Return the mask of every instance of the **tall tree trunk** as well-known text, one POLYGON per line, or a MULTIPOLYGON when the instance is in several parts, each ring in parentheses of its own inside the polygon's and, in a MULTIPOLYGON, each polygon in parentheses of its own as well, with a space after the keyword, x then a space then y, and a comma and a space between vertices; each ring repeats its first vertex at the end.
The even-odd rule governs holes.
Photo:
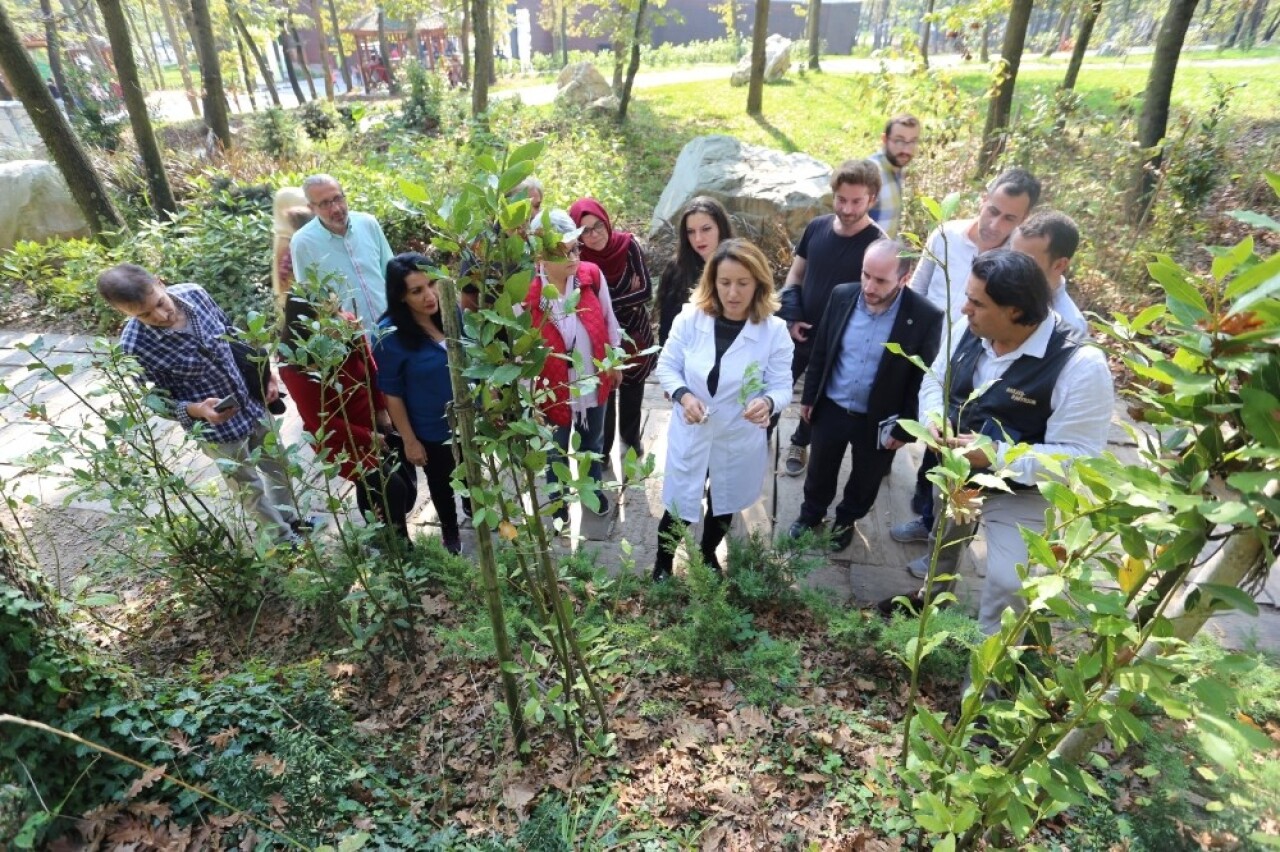
POLYGON ((5 100, 13 100, 16 98, 6 85, 2 76, 0 76, 0 99, 5 100))
POLYGON ((238 52, 245 88, 252 111, 256 112, 257 108, 256 103, 255 90, 256 86, 249 63, 244 39, 241 33, 235 28, 233 23, 232 29, 238 52))
POLYGON ((1267 26, 1261 40, 1264 42, 1270 42, 1280 27, 1280 11, 1278 11, 1267 26))
POLYGON ((171 0, 158 0, 168 37, 178 65, 185 92, 194 115, 198 117, 201 113, 199 99, 196 94, 190 71, 185 44, 185 33, 180 35, 175 25, 173 13, 170 4, 171 0))
POLYGON ((277 40, 283 57, 283 61, 288 79, 295 95, 298 105, 306 104, 306 99, 299 83, 294 64, 292 53, 289 44, 289 38, 285 18, 278 19, 279 34, 277 40))
MULTIPOLYGON (((146 67, 151 76, 153 91, 163 89, 163 81, 150 53, 143 44, 136 21, 127 8, 122 8, 126 26, 126 30, 130 37, 134 52, 135 66, 137 62, 139 52, 142 56, 142 62, 146 67)), ((141 76, 139 82, 141 86, 141 76)), ((104 20, 106 16, 104 12, 104 20)))
POLYGON ((4 3, 0 3, 0 68, 12 91, 23 106, 67 184, 72 196, 94 235, 102 242, 114 242, 113 232, 126 231, 126 225, 114 207, 106 188, 79 142, 66 117, 58 107, 22 42, 4 3))
POLYGON ((87 54, 92 62, 102 74, 110 74, 110 66, 100 48, 96 39, 90 37, 94 31, 86 13, 86 4, 78 4, 73 0, 62 0, 62 4, 67 20, 77 22, 80 31, 83 36, 87 54))
POLYGON ((1004 133, 1008 123, 1020 60, 1025 44, 1027 29, 1034 0, 1013 0, 1004 38, 1000 67, 997 72, 1002 77, 990 99, 976 175, 983 177, 991 171, 1003 147, 1004 133))
POLYGON ((566 0, 561 0, 560 7, 559 29, 561 52, 561 68, 568 66, 568 44, 567 21, 568 16, 566 0))
POLYGON ((630 51, 626 42, 622 37, 622 32, 620 28, 612 41, 612 46, 614 59, 611 89, 616 96, 621 97, 622 88, 624 83, 625 71, 629 58, 630 51))
POLYGON ((821 32, 820 28, 821 0, 809 0, 807 20, 807 29, 809 53, 808 68, 816 71, 820 70, 821 32))
POLYGON ((324 78, 324 84, 326 99, 331 103, 335 98, 334 86, 334 77, 320 5, 320 0, 309 0, 311 9, 313 24, 320 42, 321 62, 324 78))
POLYGON ((288 19, 288 28, 292 43, 295 47, 299 67, 304 76, 311 99, 316 100, 318 96, 310 66, 307 60, 303 43, 290 15, 288 19))
POLYGON ((1100 15, 1103 0, 1091 0, 1086 8, 1080 23, 1080 27, 1062 86, 1062 90, 1073 90, 1078 78, 1094 27, 1100 15))
POLYGON ((1251 4, 1247 1, 1242 3, 1236 14, 1231 30, 1227 38, 1222 45, 1222 49, 1230 49, 1235 47, 1240 35, 1251 4))
POLYGON ((983 23, 980 50, 980 62, 986 65, 990 60, 990 40, 993 26, 990 20, 983 23))
POLYGON ((232 146, 226 98, 209 10, 206 0, 190 0, 192 31, 202 78, 202 98, 205 122, 224 150, 229 150, 232 146))
POLYGON ((766 47, 769 6, 769 0, 757 0, 753 29, 752 54, 748 93, 747 110, 749 115, 757 116, 762 114, 764 78, 766 59, 766 47))
POLYGON ((142 17, 143 29, 147 37, 145 47, 147 55, 156 74, 156 91, 165 89, 165 84, 163 76, 163 66, 155 44, 155 30, 152 25, 149 11, 145 0, 138 0, 138 7, 142 17))
POLYGON ((624 122, 626 118, 634 82, 641 60, 641 42, 644 35, 644 18, 647 8, 647 0, 638 0, 631 49, 630 59, 620 97, 618 116, 619 123, 624 122))
POLYGON ((488 63, 488 80, 490 88, 497 85, 497 66, 495 56, 497 43, 496 18, 496 6, 486 0, 488 8, 488 37, 490 52, 488 63))
MULTIPOLYGON (((1195 10, 1197 0, 1171 0, 1158 34, 1138 125, 1138 147, 1144 151, 1156 148, 1164 137, 1167 127, 1172 89, 1178 61, 1189 25, 1195 10)), ((1162 161, 1161 151, 1157 152, 1138 166, 1129 205, 1129 219, 1136 224, 1142 221, 1153 198, 1157 174, 1162 161)))
POLYGON ((97 0, 101 9, 117 70, 117 75, 141 160, 145 169, 153 206, 163 218, 176 211, 177 206, 164 167, 163 159, 150 120, 144 93, 131 43, 126 11, 121 0, 97 0))
POLYGON ((925 68, 929 68, 929 56, 931 32, 932 25, 931 18, 935 9, 936 0, 928 0, 924 18, 922 25, 922 32, 920 40, 920 46, 921 60, 922 64, 925 68))
POLYGON ((1071 18, 1074 12, 1074 0, 1069 0, 1063 6, 1058 22, 1053 31, 1053 35, 1048 41, 1043 57, 1047 58, 1051 57, 1066 38, 1071 18))
POLYGON ((1244 49, 1251 49, 1256 46, 1258 33, 1265 15, 1269 0, 1255 0, 1253 8, 1246 23, 1245 30, 1242 41, 1244 49))
POLYGON ((471 40, 471 5, 470 0, 462 0, 463 16, 462 22, 461 49, 463 66, 462 70, 464 85, 469 85, 471 80, 471 53, 468 46, 471 40))
POLYGON ((253 57, 264 79, 265 84, 274 107, 281 107, 281 103, 272 71, 269 63, 249 31, 242 17, 232 3, 228 0, 228 13, 235 29, 253 57))
MULTIPOLYGON (((337 51, 339 64, 346 92, 350 93, 352 89, 352 79, 342 41, 342 33, 337 16, 335 0, 328 0, 329 13, 337 51)), ((318 3, 320 0, 312 0, 318 3)))
POLYGON ((49 62, 51 74, 55 84, 62 95, 63 105, 70 115, 76 112, 75 101, 67 83, 62 60, 62 52, 57 23, 53 16, 51 0, 40 0, 40 6, 46 42, 46 50, 49 62))
POLYGON ((377 27, 380 51, 388 85, 389 92, 393 94, 398 92, 397 80, 392 66, 386 29, 386 16, 384 8, 379 5, 377 16, 377 27))
POLYGON ((488 10, 489 4, 488 0, 469 0, 472 6, 472 17, 475 56, 474 54, 472 89, 472 116, 477 118, 487 112, 489 83, 492 74, 493 58, 493 45, 488 10))

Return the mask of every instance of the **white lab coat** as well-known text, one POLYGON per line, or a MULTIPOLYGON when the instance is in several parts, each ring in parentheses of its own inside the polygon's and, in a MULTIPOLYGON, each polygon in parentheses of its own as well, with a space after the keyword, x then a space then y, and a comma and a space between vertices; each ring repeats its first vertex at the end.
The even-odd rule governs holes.
POLYGON ((670 395, 684 385, 712 412, 703 424, 686 424, 682 407, 673 401, 669 424, 662 499, 665 508, 690 524, 700 520, 704 486, 709 474, 713 509, 719 515, 742 511, 759 500, 767 466, 766 429, 744 419, 739 394, 749 364, 756 362, 766 389, 755 396, 771 396, 775 413, 790 403, 793 383, 790 370, 794 345, 782 320, 771 316, 761 323, 748 322, 722 358, 716 396, 709 396, 706 380, 715 363, 715 318, 688 304, 674 322, 655 371, 664 390, 670 395))

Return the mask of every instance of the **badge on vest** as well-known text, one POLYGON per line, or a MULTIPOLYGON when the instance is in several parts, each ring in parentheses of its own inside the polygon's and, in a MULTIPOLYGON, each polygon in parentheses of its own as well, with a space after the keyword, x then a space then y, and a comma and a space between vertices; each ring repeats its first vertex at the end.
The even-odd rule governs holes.
POLYGON ((1029 396, 1019 389, 1010 387, 1005 390, 1012 401, 1023 404, 1033 406, 1037 406, 1037 400, 1029 396))

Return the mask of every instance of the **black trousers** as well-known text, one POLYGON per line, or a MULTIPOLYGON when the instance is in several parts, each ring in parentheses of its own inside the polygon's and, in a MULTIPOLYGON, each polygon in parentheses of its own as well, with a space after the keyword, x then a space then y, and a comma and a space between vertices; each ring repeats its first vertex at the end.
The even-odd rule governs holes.
MULTIPOLYGON (((704 563, 719 574, 721 567, 715 552, 727 534, 732 524, 732 513, 721 515, 715 515, 710 496, 708 491, 706 513, 704 519, 702 536, 699 549, 704 563)), ((667 510, 660 520, 658 531, 658 552, 655 560, 654 575, 670 575, 673 569, 675 549, 678 543, 672 540, 672 534, 676 526, 676 518, 667 510)))
POLYGON ((407 515, 416 502, 418 493, 416 470, 402 460, 398 453, 392 452, 383 458, 378 468, 364 472, 356 483, 357 506, 362 514, 372 513, 386 524, 400 538, 408 542, 407 515))
POLYGON ((938 455, 931 449, 926 448, 917 471, 915 490, 911 502, 912 509, 916 514, 920 515, 925 526, 932 527, 934 516, 934 493, 936 486, 927 478, 927 474, 939 463, 938 455))
POLYGON ((824 520, 828 507, 836 494, 839 472, 846 449, 851 453, 852 469, 835 513, 835 527, 846 527, 865 516, 873 506, 883 479, 892 463, 893 452, 876 448, 878 424, 866 415, 849 412, 837 405, 824 395, 819 400, 811 415, 811 452, 803 491, 804 495, 799 521, 806 526, 816 526, 824 520))
MULTIPOLYGON (((817 331, 816 326, 810 329, 810 343, 796 344, 793 354, 791 369, 794 387, 796 381, 804 374, 808 367, 812 352, 812 335, 817 331)), ((810 445, 811 439, 811 426, 801 417, 790 439, 791 445, 806 447, 810 445)))
POLYGON ((602 455, 608 460, 614 444, 615 431, 625 446, 635 447, 638 454, 642 449, 641 430, 643 410, 644 382, 639 382, 632 384, 622 384, 611 392, 605 411, 604 436, 602 455))
POLYGON ((422 467, 426 475, 428 491, 440 522, 443 539, 456 538, 459 534, 459 521, 451 479, 455 467, 454 448, 451 443, 424 442, 428 462, 422 467))

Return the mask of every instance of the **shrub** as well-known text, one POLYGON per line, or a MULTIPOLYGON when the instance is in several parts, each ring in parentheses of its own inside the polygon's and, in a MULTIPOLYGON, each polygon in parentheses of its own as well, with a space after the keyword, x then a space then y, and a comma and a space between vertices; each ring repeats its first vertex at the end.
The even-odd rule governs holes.
POLYGON ((297 112, 299 120, 305 133, 309 139, 315 142, 322 142, 328 139, 331 134, 338 126, 337 115, 333 107, 326 101, 316 100, 304 104, 297 112))
POLYGON ((297 123, 291 115, 278 107, 272 107, 253 117, 254 145, 256 149, 277 159, 291 159, 298 154, 297 123))
POLYGON ((446 84, 441 75, 417 62, 410 62, 402 66, 408 85, 408 91, 402 102, 402 118, 405 128, 420 133, 433 133, 440 128, 442 117, 442 104, 446 84))

